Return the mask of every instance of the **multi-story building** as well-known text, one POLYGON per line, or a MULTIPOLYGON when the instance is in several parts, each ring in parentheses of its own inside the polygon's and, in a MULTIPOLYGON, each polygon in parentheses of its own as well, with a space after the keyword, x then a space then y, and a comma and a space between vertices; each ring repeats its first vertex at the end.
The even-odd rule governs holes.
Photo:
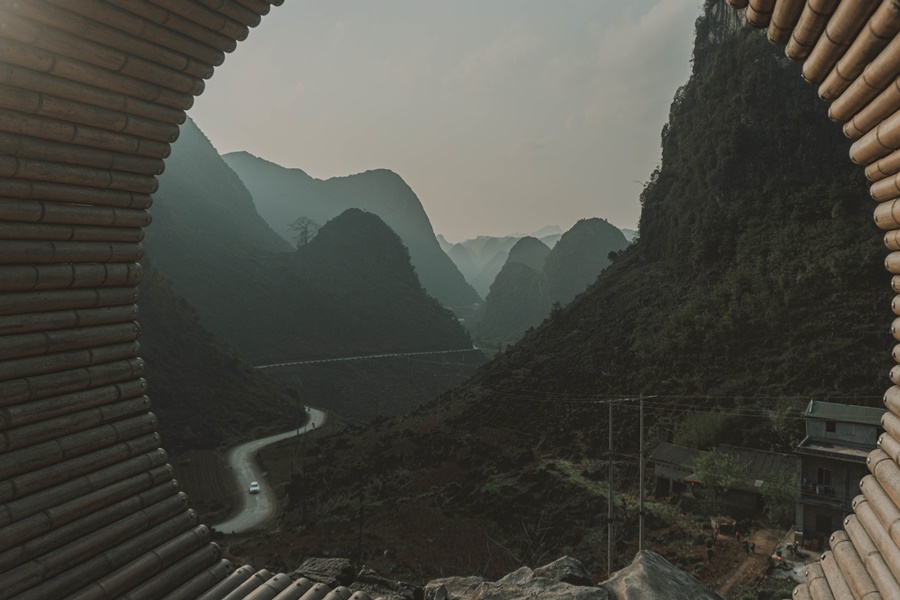
POLYGON ((866 457, 875 447, 878 437, 883 431, 880 422, 885 409, 812 400, 804 411, 806 436, 795 451, 801 458, 800 487, 796 509, 796 522, 809 546, 819 549, 831 533, 840 527, 845 516, 852 513, 851 500, 859 494, 859 480, 867 474, 866 457))

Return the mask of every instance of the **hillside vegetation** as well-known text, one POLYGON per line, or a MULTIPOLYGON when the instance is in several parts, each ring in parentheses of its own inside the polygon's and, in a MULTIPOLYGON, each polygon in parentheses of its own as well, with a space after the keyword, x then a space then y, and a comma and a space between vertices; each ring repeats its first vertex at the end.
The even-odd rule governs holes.
POLYGON ((302 405, 296 393, 260 374, 201 325, 193 309, 154 268, 145 265, 145 277, 140 287, 141 355, 146 360, 152 409, 160 418, 160 429, 164 445, 171 453, 190 448, 209 448, 233 444, 297 426, 305 419, 305 413, 297 409, 302 405))
MULTIPOLYGON (((628 398, 646 394, 648 448, 709 413, 716 413, 709 441, 787 450, 803 421, 791 418, 790 407, 812 397, 876 404, 886 383, 890 291, 862 174, 847 158, 848 144, 798 72, 757 30, 736 27, 724 2, 709 0, 698 23, 691 80, 678 92, 662 136, 663 160, 643 190, 640 239, 621 252, 590 288, 484 367, 456 393, 453 418, 446 413, 447 397, 412 417, 367 430, 352 429, 316 445, 317 458, 303 464, 303 510, 296 506, 284 519, 296 551, 316 547, 324 541, 353 548, 364 498, 366 521, 364 549, 392 548, 411 570, 449 574, 493 569, 503 559, 532 565, 541 552, 574 554, 591 566, 605 564, 604 537, 606 441, 610 424, 615 427, 615 470, 624 500, 616 502, 617 564, 635 554, 637 511, 626 489, 636 481, 637 409, 628 398), (409 528, 423 522, 436 523, 443 535, 411 535, 409 528), (615 425, 607 421, 609 397, 615 396, 615 425)), ((699 574, 690 524, 665 505, 651 505, 647 546, 699 574)))
POLYGON ((677 94, 662 136, 663 158, 642 193, 641 238, 621 253, 588 291, 479 374, 478 382, 574 392, 742 397, 802 394, 810 396, 880 395, 889 343, 879 305, 887 308, 890 297, 878 233, 871 221, 865 179, 847 157, 849 143, 826 117, 826 108, 799 76, 799 67, 782 58, 757 31, 743 28, 729 33, 720 45, 708 42, 721 24, 708 16, 698 20, 692 79, 677 94))

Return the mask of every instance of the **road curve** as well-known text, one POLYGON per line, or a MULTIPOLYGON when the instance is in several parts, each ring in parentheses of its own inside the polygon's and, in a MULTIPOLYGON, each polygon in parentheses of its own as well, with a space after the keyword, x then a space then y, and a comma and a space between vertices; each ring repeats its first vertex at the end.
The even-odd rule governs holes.
MULTIPOLYGON (((234 483, 238 491, 239 505, 235 514, 227 520, 211 526, 218 531, 228 534, 249 532, 259 528, 266 524, 275 516, 277 504, 274 490, 264 478, 260 467, 255 459, 259 450, 268 445, 298 435, 297 428, 289 431, 242 444, 229 449, 226 456, 227 462, 231 469, 234 483), (248 488, 251 481, 258 481, 261 487, 260 494, 249 494, 248 488)), ((309 421, 298 433, 303 434, 315 428, 320 428, 326 422, 326 413, 309 407, 309 421)))

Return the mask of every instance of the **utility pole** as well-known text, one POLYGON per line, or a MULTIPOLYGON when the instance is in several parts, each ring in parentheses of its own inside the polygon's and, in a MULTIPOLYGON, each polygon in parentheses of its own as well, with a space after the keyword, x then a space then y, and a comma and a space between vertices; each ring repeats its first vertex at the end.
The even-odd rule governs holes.
POLYGON ((362 565, 362 553, 363 533, 364 515, 366 499, 365 488, 363 487, 360 492, 360 500, 359 521, 357 547, 357 563, 362 565))
POLYGON ((451 388, 450 409, 450 419, 453 420, 453 413, 455 393, 455 384, 450 384, 454 386, 451 388))
POLYGON ((608 402, 608 427, 609 431, 608 442, 608 512, 607 520, 608 534, 607 560, 608 576, 611 576, 613 572, 614 529, 614 504, 613 481, 613 406, 611 398, 608 402))
POLYGON ((639 487, 640 491, 639 532, 639 552, 643 550, 644 532, 645 493, 644 484, 645 486, 645 460, 644 437, 644 399, 642 394, 639 400, 640 428, 640 432, 639 436, 640 440, 640 456, 639 479, 640 483, 639 487))

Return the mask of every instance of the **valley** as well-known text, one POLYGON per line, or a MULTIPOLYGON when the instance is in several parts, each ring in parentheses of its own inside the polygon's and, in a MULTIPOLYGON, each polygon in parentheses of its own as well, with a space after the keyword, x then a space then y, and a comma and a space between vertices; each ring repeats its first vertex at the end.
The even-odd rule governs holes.
MULTIPOLYGON (((328 552, 366 562, 407 581, 476 573, 490 578, 564 554, 576 555, 596 574, 605 573, 610 461, 615 479, 614 565, 627 566, 638 547, 639 414, 630 398, 647 397, 646 452, 667 441, 704 449, 724 444, 789 454, 802 437, 802 410, 810 398, 873 406, 880 398, 878 349, 886 347, 870 306, 886 302, 883 274, 871 266, 880 250, 870 234, 864 186, 844 157, 847 147, 799 79, 796 67, 779 59, 756 32, 736 27, 710 2, 698 24, 692 79, 678 92, 662 137, 663 161, 643 187, 640 237, 625 234, 601 218, 584 219, 567 231, 557 228, 530 236, 483 237, 452 243, 428 230, 462 279, 480 296, 469 312, 454 315, 478 346, 488 348, 493 356, 444 376, 423 371, 424 388, 404 379, 401 356, 362 361, 311 362, 265 368, 304 396, 330 397, 342 423, 333 431, 312 433, 301 446, 289 442, 262 450, 260 458, 280 494, 281 513, 268 532, 225 538, 230 551, 244 559, 286 568, 307 556, 328 552), (607 451, 609 403, 615 403, 615 452, 607 451), (774 120, 760 111, 777 100, 789 117, 774 120), (420 400, 411 402, 400 398, 403 387, 420 400)), ((757 586, 776 594, 782 582, 760 583, 761 556, 748 563, 727 544, 705 545, 711 534, 705 497, 652 491, 647 500, 646 546, 707 583, 742 595, 757 586)), ((321 181, 243 153, 225 158, 249 179, 254 199, 266 186, 265 172, 277 183, 267 198, 270 215, 293 208, 282 224, 300 216, 327 221, 320 205, 292 203, 293 188, 326 189, 334 209, 354 203, 377 215, 380 205, 350 199, 360 180, 386 186, 396 175, 376 171, 361 178, 321 181)), ((749 524, 780 540, 786 533, 760 510, 749 524)), ((295 253, 312 251, 330 225, 295 253)), ((461 292, 446 302, 472 302, 461 292)))
POLYGON ((0 15, 0 600, 520 600, 832 600, 900 597, 900 440, 900 366, 900 344, 900 86, 900 1, 612 0, 605 2, 283 2, 279 0, 35 0, 3 4, 0 15), (272 36, 247 39, 264 20, 272 36))

